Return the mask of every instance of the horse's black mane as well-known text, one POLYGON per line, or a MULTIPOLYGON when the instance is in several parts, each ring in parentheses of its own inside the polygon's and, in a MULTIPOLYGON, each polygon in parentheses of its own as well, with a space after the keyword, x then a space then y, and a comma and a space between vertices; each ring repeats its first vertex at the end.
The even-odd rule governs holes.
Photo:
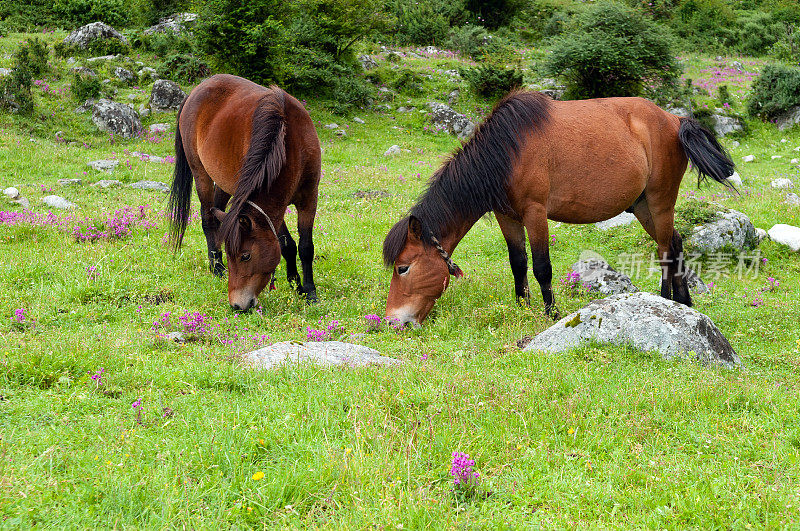
POLYGON ((419 220, 422 227, 423 242, 431 244, 431 235, 438 238, 453 229, 465 218, 477 219, 489 211, 510 211, 506 188, 514 165, 528 132, 539 130, 548 119, 551 99, 541 93, 519 91, 511 93, 500 101, 486 120, 477 129, 473 137, 453 154, 433 175, 427 189, 410 211, 409 215, 400 220, 389 232, 384 242, 383 251, 384 263, 388 266, 393 265, 406 243, 410 215, 419 220))
POLYGON ((269 190, 282 168, 286 159, 284 137, 285 139, 285 118, 284 114, 285 92, 276 86, 272 86, 260 101, 253 115, 251 139, 249 147, 241 167, 237 187, 231 200, 231 206, 220 228, 220 236, 227 250, 235 255, 239 252, 241 244, 241 231, 238 219, 242 212, 242 208, 254 193, 262 188, 269 190))

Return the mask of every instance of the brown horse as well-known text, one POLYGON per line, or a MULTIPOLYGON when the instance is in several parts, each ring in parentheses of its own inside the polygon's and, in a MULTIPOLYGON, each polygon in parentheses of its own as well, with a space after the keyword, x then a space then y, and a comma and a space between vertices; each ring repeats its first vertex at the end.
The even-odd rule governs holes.
POLYGON ((301 103, 278 87, 267 88, 242 78, 229 75, 216 75, 198 84, 179 109, 175 141, 176 163, 169 204, 172 220, 171 237, 176 250, 181 245, 189 216, 192 180, 195 184, 201 205, 201 222, 206 239, 211 272, 220 277, 225 273, 219 241, 224 241, 229 272, 228 296, 231 306, 237 310, 246 310, 256 305, 258 294, 272 281, 282 253, 286 261, 288 280, 310 301, 317 300, 312 268, 314 252, 312 232, 316 212, 321 165, 320 144, 311 118, 301 103), (304 276, 301 282, 296 263, 298 249, 283 220, 288 204, 295 204, 298 212, 299 251, 304 276), (223 211, 230 199, 232 203, 227 214, 223 211))
POLYGON ((463 274, 449 256, 474 223, 487 212, 493 211, 507 244, 517 297, 529 304, 525 229, 530 240, 534 275, 540 286, 547 315, 557 316, 551 284, 552 270, 549 254, 548 219, 570 223, 588 223, 606 220, 624 211, 633 212, 657 245, 662 267, 661 296, 692 305, 685 277, 677 272, 683 243, 674 226, 674 206, 689 159, 699 172, 699 178, 709 177, 724 184, 735 166, 713 134, 693 120, 679 118, 640 98, 614 98, 579 101, 554 101, 536 92, 514 92, 501 100, 471 140, 455 153, 433 176, 428 188, 409 213, 390 230, 383 245, 384 264, 394 268, 386 308, 387 317, 403 323, 420 323, 449 284, 449 274, 463 274))

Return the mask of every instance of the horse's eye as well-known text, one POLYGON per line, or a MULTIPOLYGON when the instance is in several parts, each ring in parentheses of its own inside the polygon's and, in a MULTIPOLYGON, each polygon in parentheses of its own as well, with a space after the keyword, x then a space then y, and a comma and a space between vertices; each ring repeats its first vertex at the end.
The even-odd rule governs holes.
POLYGON ((241 255, 240 259, 242 262, 246 262, 250 260, 251 258, 251 256, 249 252, 246 252, 241 255))
POLYGON ((398 274, 401 275, 405 275, 407 272, 408 274, 409 267, 410 266, 398 266, 397 269, 398 274))

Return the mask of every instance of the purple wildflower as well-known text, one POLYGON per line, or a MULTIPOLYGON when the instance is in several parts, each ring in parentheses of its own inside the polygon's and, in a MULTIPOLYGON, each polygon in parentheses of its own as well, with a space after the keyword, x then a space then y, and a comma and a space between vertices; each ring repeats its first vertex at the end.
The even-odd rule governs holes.
POLYGON ((474 471, 475 461, 471 459, 468 454, 460 452, 453 452, 450 473, 453 478, 454 486, 465 485, 463 486, 477 485, 479 478, 479 473, 474 471))

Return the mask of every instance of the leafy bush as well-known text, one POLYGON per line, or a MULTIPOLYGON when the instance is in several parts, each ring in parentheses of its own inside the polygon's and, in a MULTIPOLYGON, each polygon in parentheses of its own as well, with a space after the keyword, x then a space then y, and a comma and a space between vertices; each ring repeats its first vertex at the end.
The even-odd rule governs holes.
POLYGON ((126 26, 129 22, 130 7, 122 0, 56 0, 52 5, 53 18, 63 25, 72 26, 81 26, 92 22, 101 21, 112 26, 126 26))
POLYGON ((736 16, 724 0, 684 0, 677 4, 673 18, 669 23, 676 33, 688 44, 701 46, 706 50, 714 49, 723 50, 736 41, 736 16))
POLYGON ((489 98, 495 98, 500 97, 512 90, 521 86, 523 81, 523 77, 522 73, 515 69, 496 65, 489 63, 475 68, 465 69, 461 69, 461 74, 467 81, 472 89, 481 96, 489 98))
POLYGON ((781 38, 785 34, 786 30, 784 23, 774 20, 772 13, 756 12, 743 17, 738 20, 738 28, 737 48, 743 53, 753 55, 762 55, 767 53, 781 38))
POLYGON ((151 52, 160 57, 166 57, 173 54, 189 54, 195 52, 195 44, 185 32, 179 34, 170 31, 151 34, 143 34, 132 39, 133 46, 144 51, 151 52))
POLYGON ((71 45, 60 42, 54 43, 54 52, 57 57, 84 56, 94 56, 117 55, 117 54, 126 55, 130 53, 130 47, 118 39, 108 38, 110 39, 97 39, 93 41, 85 48, 81 48, 75 45, 71 45))
POLYGON ((299 0, 292 2, 277 0, 211 0, 204 4, 195 32, 200 50, 208 55, 214 65, 220 69, 246 77, 262 84, 277 83, 291 92, 333 99, 348 106, 366 102, 367 87, 356 88, 357 83, 365 84, 353 53, 353 45, 386 25, 387 21, 381 10, 381 3, 376 0, 299 0))
POLYGON ((546 73, 564 78, 567 88, 567 97, 576 99, 615 96, 630 96, 643 94, 647 85, 662 86, 674 86, 680 72, 673 50, 671 37, 662 27, 642 17, 631 9, 617 4, 608 3, 595 5, 581 16, 573 30, 557 39, 545 66, 546 73))
POLYGON ((150 26, 158 23, 160 19, 173 14, 187 10, 191 7, 191 2, 187 0, 132 0, 132 18, 131 22, 140 26, 150 26))
POLYGON ((70 89, 73 96, 78 102, 83 102, 91 98, 96 98, 101 94, 102 84, 98 76, 93 76, 86 73, 78 72, 74 72, 70 89))
POLYGON ((524 0, 467 0, 466 7, 477 19, 479 23, 493 30, 509 24, 514 17, 521 9, 525 4, 524 0))
POLYGON ((201 59, 193 55, 187 54, 173 54, 168 56, 162 64, 157 69, 158 75, 162 78, 170 79, 179 83, 192 84, 198 80, 207 77, 211 75, 211 70, 208 64, 201 59))
POLYGON ((752 94, 748 102, 748 111, 750 115, 759 117, 766 120, 771 120, 784 113, 795 106, 800 105, 800 68, 777 65, 766 65, 761 74, 754 83, 752 89, 752 94))
POLYGON ((37 37, 33 37, 24 43, 17 52, 19 61, 26 62, 30 71, 32 77, 36 78, 40 78, 50 70, 48 62, 49 50, 47 44, 37 37))
POLYGON ((492 38, 489 32, 482 26, 478 25, 466 25, 461 27, 451 29, 447 45, 449 49, 461 52, 463 55, 474 58, 480 56, 492 38))
POLYGON ((33 48, 37 51, 32 54, 30 42, 22 45, 13 55, 13 65, 10 74, 0 79, 0 108, 13 113, 26 114, 32 114, 34 107, 32 91, 32 79, 35 71, 41 72, 41 57, 33 54, 41 54, 41 50, 36 43, 33 48))

